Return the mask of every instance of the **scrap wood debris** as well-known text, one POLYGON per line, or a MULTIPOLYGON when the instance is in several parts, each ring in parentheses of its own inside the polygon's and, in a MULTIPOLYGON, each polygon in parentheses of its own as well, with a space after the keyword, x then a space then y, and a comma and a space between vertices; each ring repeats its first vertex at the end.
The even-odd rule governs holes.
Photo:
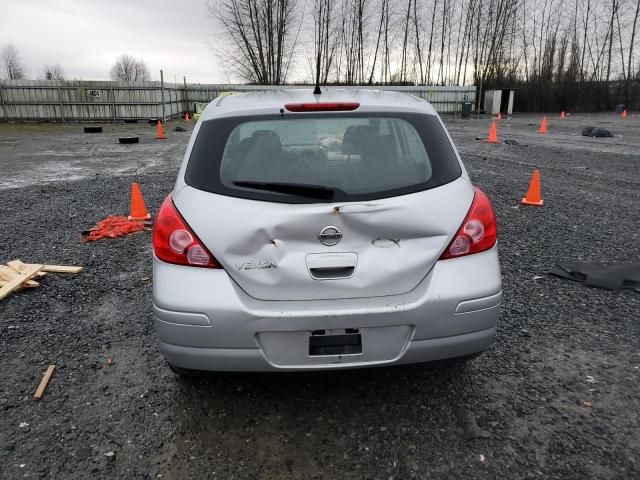
POLYGON ((94 227, 82 233, 82 242, 90 242, 105 238, 115 238, 141 232, 145 230, 150 230, 150 222, 146 220, 129 220, 127 217, 110 215, 96 224, 94 227))
POLYGON ((34 288, 39 286, 39 282, 35 280, 43 277, 49 273, 69 273, 76 274, 82 271, 83 267, 40 264, 26 264, 17 259, 6 263, 6 265, 0 264, 0 301, 12 292, 23 290, 27 288, 34 288))
POLYGON ((37 389, 36 393, 34 395, 34 400, 38 401, 42 397, 47 386, 55 370, 56 366, 54 365, 49 365, 46 371, 40 384, 37 389))

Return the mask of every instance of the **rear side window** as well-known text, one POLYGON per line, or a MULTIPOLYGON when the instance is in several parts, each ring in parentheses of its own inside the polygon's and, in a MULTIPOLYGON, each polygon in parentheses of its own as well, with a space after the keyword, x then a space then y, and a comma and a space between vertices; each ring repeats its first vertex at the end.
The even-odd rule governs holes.
POLYGON ((376 199, 420 191, 450 182, 462 174, 456 155, 437 117, 417 114, 341 114, 301 114, 297 115, 223 118, 204 122, 193 147, 186 174, 186 182, 195 188, 231 196, 287 203, 308 203, 332 201, 355 201, 376 199), (317 195, 313 188, 319 188, 322 195, 317 195))

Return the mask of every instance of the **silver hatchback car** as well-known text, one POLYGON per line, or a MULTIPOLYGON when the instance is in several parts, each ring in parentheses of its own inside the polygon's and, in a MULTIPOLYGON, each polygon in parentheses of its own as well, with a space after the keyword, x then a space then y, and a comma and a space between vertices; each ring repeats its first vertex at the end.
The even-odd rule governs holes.
POLYGON ((320 95, 301 89, 252 93, 221 97, 209 104, 194 129, 173 192, 162 204, 153 232, 153 315, 161 351, 174 370, 259 371, 334 369, 410 363, 472 356, 486 350, 495 338, 502 293, 495 214, 485 194, 472 185, 442 121, 427 101, 397 92, 327 89, 320 95))

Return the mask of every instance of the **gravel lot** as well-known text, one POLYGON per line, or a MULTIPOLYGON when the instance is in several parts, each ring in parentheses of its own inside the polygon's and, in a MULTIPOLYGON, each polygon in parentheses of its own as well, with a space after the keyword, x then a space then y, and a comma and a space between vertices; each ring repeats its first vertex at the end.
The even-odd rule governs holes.
POLYGON ((474 139, 487 134, 490 120, 444 118, 475 182, 489 194, 498 213, 505 299, 497 341, 489 352, 463 367, 451 369, 417 366, 307 374, 216 375, 202 379, 181 380, 170 373, 157 349, 150 316, 151 294, 151 233, 81 245, 78 234, 108 214, 127 213, 130 182, 137 179, 153 214, 171 189, 189 133, 172 132, 178 121, 168 123, 166 142, 155 141, 155 129, 145 124, 106 126, 104 134, 83 134, 81 125, 0 125, 0 263, 19 258, 26 262, 84 265, 81 275, 49 274, 37 289, 14 294, 0 303, 0 478, 169 478, 271 479, 540 478, 640 478, 640 295, 631 291, 610 292, 551 277, 547 273, 559 260, 630 261, 640 259, 640 118, 605 115, 574 115, 562 122, 550 116, 548 136, 536 134, 540 116, 522 115, 500 122, 499 139, 512 139, 529 146, 493 145, 474 139), (541 169, 544 208, 520 206, 534 166, 541 169), (31 398, 48 364, 59 366, 41 402, 31 398), (582 126, 601 125, 621 136, 602 140, 580 137, 582 126), (141 134, 140 145, 117 145, 118 134, 141 134))

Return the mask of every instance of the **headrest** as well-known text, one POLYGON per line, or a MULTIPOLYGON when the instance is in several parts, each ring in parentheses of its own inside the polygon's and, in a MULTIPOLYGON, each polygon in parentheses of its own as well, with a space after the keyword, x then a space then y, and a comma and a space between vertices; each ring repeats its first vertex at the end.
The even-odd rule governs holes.
POLYGON ((347 128, 344 133, 342 147, 342 153, 350 155, 353 154, 360 154, 372 135, 372 131, 371 127, 364 125, 355 125, 347 128))

